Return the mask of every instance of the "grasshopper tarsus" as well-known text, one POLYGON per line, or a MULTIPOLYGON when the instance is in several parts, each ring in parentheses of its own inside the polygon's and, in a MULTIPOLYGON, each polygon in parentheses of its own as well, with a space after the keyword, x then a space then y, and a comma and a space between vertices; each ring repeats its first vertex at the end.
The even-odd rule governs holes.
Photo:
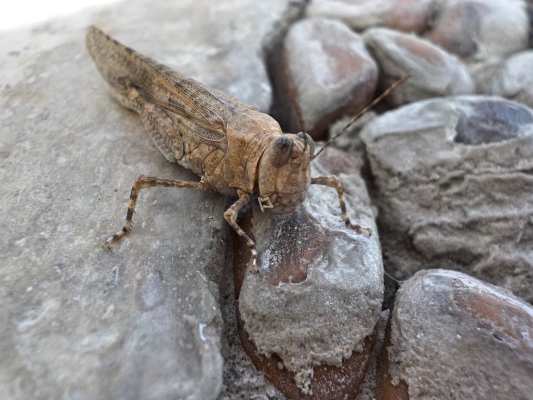
POLYGON ((255 275, 259 274, 259 268, 257 265, 257 252, 254 257, 253 255, 252 258, 252 265, 251 265, 249 270, 251 274, 255 275))
POLYGON ((368 227, 355 224, 351 223, 349 219, 348 218, 345 222, 345 225, 350 228, 354 230, 359 233, 363 233, 363 231, 367 231, 369 238, 372 234, 372 229, 368 227))
POLYGON ((111 250, 111 243, 116 242, 122 239, 122 237, 123 237, 131 232, 131 220, 130 222, 130 226, 123 226, 122 230, 116 233, 105 241, 102 245, 102 247, 106 249, 111 250))

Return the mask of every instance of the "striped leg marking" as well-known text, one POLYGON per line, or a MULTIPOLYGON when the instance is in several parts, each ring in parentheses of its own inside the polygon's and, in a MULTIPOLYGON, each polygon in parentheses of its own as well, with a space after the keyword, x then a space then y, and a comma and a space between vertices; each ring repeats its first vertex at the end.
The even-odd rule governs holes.
POLYGON ((348 218, 346 209, 345 200, 341 183, 335 176, 325 176, 321 177, 311 178, 311 184, 315 184, 328 186, 336 189, 338 194, 342 216, 342 218, 347 226, 353 229, 359 233, 362 233, 362 231, 366 231, 370 235, 372 234, 372 230, 368 227, 352 224, 348 218))
POLYGON ((250 195, 246 193, 241 192, 237 201, 228 208, 224 214, 224 217, 230 225, 245 242, 252 254, 252 264, 250 268, 250 272, 255 274, 259 273, 259 271, 257 263, 258 257, 254 242, 250 238, 242 229, 236 222, 237 216, 240 209, 250 201, 250 195))
POLYGON ((149 187, 162 187, 185 188, 190 188, 192 189, 206 191, 211 189, 210 185, 203 178, 198 182, 162 179, 153 177, 139 176, 135 181, 132 187, 128 204, 128 208, 126 218, 122 230, 116 233, 105 241, 102 247, 106 248, 110 248, 110 244, 119 240, 130 232, 132 228, 132 220, 139 193, 141 189, 149 187))

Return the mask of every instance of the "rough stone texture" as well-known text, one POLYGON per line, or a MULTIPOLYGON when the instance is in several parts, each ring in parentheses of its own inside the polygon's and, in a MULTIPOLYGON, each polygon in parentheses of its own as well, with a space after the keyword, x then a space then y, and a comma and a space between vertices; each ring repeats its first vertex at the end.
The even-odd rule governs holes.
POLYGON ((443 267, 462 271, 507 288, 528 301, 533 301, 533 176, 533 112, 526 107, 500 98, 463 96, 455 98, 431 100, 415 103, 387 113, 371 121, 360 134, 366 145, 375 186, 375 199, 380 210, 379 221, 386 270, 397 278, 407 278, 419 269, 443 267))
POLYGON ((391 346, 387 348, 390 365, 389 369, 393 385, 404 381, 408 386, 409 399, 512 399, 529 400, 533 391, 533 340, 531 333, 533 329, 533 307, 504 290, 458 272, 443 270, 421 271, 404 283, 398 293, 391 321, 391 346))
POLYGON ((216 4, 209 1, 183 1, 172 5, 162 1, 140 1, 87 11, 33 27, 5 32, 0 37, 0 125, 2 131, 0 145, 0 178, 6 187, 0 194, 2 239, 0 246, 2 281, 0 288, 0 358, 5 361, 0 373, 0 399, 51 398, 216 399, 222 389, 223 361, 219 351, 222 325, 217 286, 224 263, 226 223, 222 217, 227 202, 220 194, 168 189, 148 189, 141 193, 132 234, 108 252, 99 247, 103 241, 122 226, 131 183, 140 174, 179 179, 198 180, 196 176, 167 162, 153 145, 138 116, 120 107, 110 96, 107 88, 83 46, 86 27, 93 23, 143 53, 266 110, 270 103, 271 92, 263 63, 263 47, 275 35, 291 6, 287 0, 264 3, 235 1, 216 4))
MULTIPOLYGON (((383 292, 383 274, 380 247, 377 235, 358 234, 345 226, 339 218, 340 212, 338 198, 334 189, 312 184, 306 200, 294 214, 274 216, 254 211, 252 234, 256 238, 261 274, 245 276, 239 299, 239 308, 247 333, 259 352, 264 355, 277 354, 283 362, 284 367, 296 374, 296 384, 305 391, 310 384, 313 366, 324 364, 338 366, 355 351, 361 351, 363 340, 373 332, 379 317, 383 292), (269 278, 279 264, 289 265, 300 262, 305 268, 304 276, 285 277, 272 282, 269 278), (291 235, 289 227, 297 231, 302 239, 296 243, 288 239, 291 235)), ((340 178, 350 207, 349 214, 352 222, 371 227, 375 231, 374 219, 364 183, 358 173, 358 166, 341 152, 329 148, 329 153, 322 154, 314 165, 313 176, 329 175, 333 174, 340 178)))
POLYGON ((396 106, 427 98, 450 95, 469 94, 474 92, 475 87, 467 69, 457 58, 429 42, 416 36, 399 32, 385 28, 372 28, 365 32, 364 37, 366 42, 381 68, 383 75, 381 82, 382 91, 412 70, 415 75, 387 97, 387 102, 396 106))
POLYGON ((499 95, 519 102, 533 108, 533 51, 530 51, 518 53, 507 59, 502 68, 496 76, 493 83, 491 92, 496 95, 499 95))
POLYGON ((290 29, 285 39, 283 53, 274 67, 273 75, 277 93, 275 116, 285 130, 289 132, 298 132, 302 131, 289 90, 289 79, 294 83, 306 131, 316 139, 324 137, 330 124, 343 114, 350 112, 354 113, 359 111, 370 102, 376 87, 378 74, 377 65, 368 52, 360 35, 352 31, 344 24, 338 21, 323 19, 307 19, 294 24, 290 29))
POLYGON ((306 11, 307 17, 314 17, 333 18, 341 20, 349 25, 354 29, 358 31, 363 31, 371 27, 380 26, 384 26, 403 31, 412 32, 422 32, 428 27, 436 1, 434 0, 379 0, 312 0, 306 11))

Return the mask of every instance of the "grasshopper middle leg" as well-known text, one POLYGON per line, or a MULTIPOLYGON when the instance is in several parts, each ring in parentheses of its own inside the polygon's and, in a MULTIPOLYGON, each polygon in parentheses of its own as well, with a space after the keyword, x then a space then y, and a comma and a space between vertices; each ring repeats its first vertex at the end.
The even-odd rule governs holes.
POLYGON ((316 184, 328 186, 336 189, 338 194, 341 210, 342 218, 347 226, 359 232, 366 231, 371 236, 372 230, 368 227, 362 226, 351 223, 347 215, 345 200, 341 183, 335 176, 325 176, 321 177, 311 178, 311 184, 316 184))
POLYGON ((141 189, 149 187, 163 187, 188 188, 205 191, 210 190, 211 186, 202 178, 200 182, 196 182, 177 180, 171 180, 145 176, 139 176, 134 183, 131 190, 127 213, 125 221, 121 231, 117 232, 111 237, 106 240, 102 246, 109 249, 111 243, 119 240, 130 232, 132 227, 132 220, 139 193, 141 189))

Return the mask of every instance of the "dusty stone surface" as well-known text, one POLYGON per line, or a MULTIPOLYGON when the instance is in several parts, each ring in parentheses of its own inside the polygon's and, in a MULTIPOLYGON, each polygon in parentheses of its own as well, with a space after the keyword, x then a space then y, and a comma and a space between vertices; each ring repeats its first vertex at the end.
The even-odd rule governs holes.
POLYGON ((36 26, 7 32, 0 37, 0 62, 3 66, 0 80, 1 178, 8 188, 0 193, 1 211, 0 226, 4 235, 0 245, 2 271, 0 327, 0 358, 10 361, 0 373, 0 397, 7 399, 49 398, 216 399, 223 389, 223 362, 220 352, 222 323, 217 286, 225 260, 225 198, 217 194, 180 190, 151 189, 141 192, 133 232, 110 252, 99 248, 103 241, 122 226, 132 181, 140 174, 177 179, 198 180, 192 173, 168 163, 153 145, 138 117, 116 104, 84 48, 85 28, 93 23, 133 48, 203 82, 234 95, 265 110, 269 108, 271 93, 263 60, 263 46, 273 37, 292 6, 286 0, 266 3, 189 1, 173 5, 160 1, 146 1, 95 9, 36 26))
POLYGON ((431 20, 432 12, 436 5, 437 1, 433 0, 404 0, 400 1, 394 0, 312 0, 306 11, 307 17, 315 17, 332 18, 341 20, 349 25, 354 29, 358 31, 363 31, 371 27, 380 26, 384 26, 402 31, 413 32, 422 32, 427 28, 431 20))
POLYGON ((395 106, 401 105, 426 98, 473 93, 475 88, 473 81, 466 67, 454 56, 444 51, 430 42, 414 35, 399 32, 386 28, 373 28, 365 31, 364 38, 369 48, 379 64, 384 76, 381 81, 382 91, 412 70, 415 75, 387 97, 387 102, 395 106))
POLYGON ((491 93, 517 101, 530 107, 533 107, 533 70, 531 67, 533 64, 533 51, 529 51, 521 52, 514 55, 506 60, 502 68, 496 76, 491 89, 491 93))
POLYGON ((530 400, 533 389, 533 340, 530 334, 533 328, 533 307, 502 289, 458 272, 443 270, 419 271, 403 285, 397 295, 391 323, 391 346, 387 348, 393 382, 407 382, 410 400, 455 398, 463 399, 497 398, 530 400))
POLYGON ((302 131, 295 109, 294 102, 290 95, 289 80, 294 84, 306 131, 316 139, 324 137, 330 124, 345 113, 359 111, 370 102, 376 88, 378 73, 377 65, 368 52, 360 35, 352 31, 344 24, 339 21, 320 19, 304 19, 291 26, 284 41, 283 53, 273 72, 277 93, 275 116, 287 132, 298 132, 302 131))
POLYGON ((419 269, 443 267, 462 271, 506 288, 528 301, 533 301, 533 224, 533 180, 531 176, 533 165, 533 112, 525 106, 501 98, 460 96, 455 98, 429 100, 412 104, 387 113, 371 121, 360 134, 366 145, 376 191, 374 197, 379 208, 379 224, 385 263, 388 272, 401 279, 408 277, 419 269))
MULTIPOLYGON (((338 366, 355 351, 361 351, 363 340, 373 332, 380 315, 383 292, 382 262, 378 235, 359 234, 344 226, 339 217, 340 212, 338 198, 334 189, 312 184, 306 200, 294 214, 276 216, 261 214, 259 210, 254 210, 253 231, 260 257, 259 266, 262 273, 257 275, 246 274, 239 298, 239 310, 249 336, 261 354, 268 355, 275 353, 283 360, 284 367, 296 373, 296 382, 305 392, 312 377, 312 366, 326 364, 338 366), (285 279, 274 285, 265 278, 270 270, 287 257, 288 241, 283 239, 289 225, 301 232, 313 231, 313 234, 301 235, 303 239, 291 253, 298 259, 308 263, 306 277, 297 284, 285 279), (312 257, 305 258, 309 248, 317 250, 312 257)), ((318 176, 335 174, 341 180, 350 209, 349 215, 352 222, 371 227, 375 233, 374 217, 364 183, 358 174, 357 164, 350 166, 349 158, 336 150, 320 156, 314 164, 313 176, 318 176)))

